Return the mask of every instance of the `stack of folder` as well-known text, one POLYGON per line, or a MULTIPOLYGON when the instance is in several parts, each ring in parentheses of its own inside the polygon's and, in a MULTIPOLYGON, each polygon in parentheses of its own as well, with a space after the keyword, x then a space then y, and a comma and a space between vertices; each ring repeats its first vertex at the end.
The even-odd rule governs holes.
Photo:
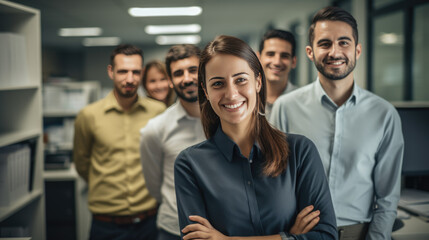
POLYGON ((29 191, 30 177, 30 170, 31 150, 28 144, 16 144, 1 148, 0 149, 0 207, 8 206, 19 199, 26 195, 29 191))

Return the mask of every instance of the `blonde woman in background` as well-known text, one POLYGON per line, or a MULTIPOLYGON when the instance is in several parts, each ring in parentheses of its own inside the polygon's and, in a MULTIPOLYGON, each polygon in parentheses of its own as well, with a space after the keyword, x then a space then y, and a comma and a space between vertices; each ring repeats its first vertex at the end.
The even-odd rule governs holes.
POLYGON ((168 107, 174 103, 176 98, 175 94, 169 81, 167 72, 165 66, 162 62, 156 60, 150 62, 146 64, 142 79, 143 83, 142 85, 145 92, 147 96, 154 99, 162 102, 168 107))

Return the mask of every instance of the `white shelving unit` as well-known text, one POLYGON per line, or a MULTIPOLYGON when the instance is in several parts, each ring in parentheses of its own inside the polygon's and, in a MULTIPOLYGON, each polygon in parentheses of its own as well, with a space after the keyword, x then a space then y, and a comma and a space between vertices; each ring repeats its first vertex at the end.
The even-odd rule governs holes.
POLYGON ((76 116, 78 113, 78 111, 68 110, 70 111, 44 111, 43 116, 46 118, 50 117, 53 118, 73 117, 77 117, 76 116))
POLYGON ((45 239, 45 222, 43 172, 42 115, 41 76, 41 52, 40 29, 40 14, 38 10, 14 3, 8 1, 0 0, 0 32, 7 32, 21 35, 25 37, 26 61, 22 63, 28 71, 28 78, 23 85, 19 79, 0 79, 0 147, 6 146, 35 139, 34 155, 31 178, 31 186, 29 192, 23 197, 14 201, 8 206, 0 208, 0 228, 12 228, 16 227, 23 228, 30 236, 33 240, 41 240, 45 239))

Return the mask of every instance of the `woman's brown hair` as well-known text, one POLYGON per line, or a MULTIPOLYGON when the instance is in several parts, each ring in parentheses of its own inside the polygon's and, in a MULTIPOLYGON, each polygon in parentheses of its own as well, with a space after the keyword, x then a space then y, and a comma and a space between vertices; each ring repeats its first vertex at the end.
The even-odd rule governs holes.
POLYGON ((207 138, 211 138, 215 133, 220 123, 220 119, 214 111, 206 97, 204 90, 206 87, 206 77, 205 68, 207 63, 215 56, 219 54, 233 55, 245 60, 254 73, 256 78, 261 76, 261 89, 257 96, 257 101, 256 106, 252 114, 252 121, 251 134, 256 140, 265 156, 266 161, 265 166, 263 171, 265 175, 274 177, 279 175, 287 168, 287 160, 289 151, 289 147, 284 133, 272 127, 265 118, 266 88, 266 81, 263 69, 256 54, 244 41, 234 37, 222 35, 217 37, 205 47, 201 55, 198 76, 198 96, 201 113, 201 118, 205 134, 207 138))
MULTIPOLYGON (((148 96, 152 98, 152 96, 149 96, 148 93, 147 86, 146 86, 148 79, 147 80, 148 70, 154 67, 155 68, 165 75, 166 78, 168 78, 167 70, 166 69, 165 65, 161 62, 157 60, 155 60, 150 62, 149 62, 145 65, 143 74, 142 79, 142 84, 143 88, 148 96)), ((173 103, 174 103, 175 96, 174 92, 172 88, 169 88, 169 92, 166 98, 166 100, 165 102, 167 106, 169 106, 173 103)))

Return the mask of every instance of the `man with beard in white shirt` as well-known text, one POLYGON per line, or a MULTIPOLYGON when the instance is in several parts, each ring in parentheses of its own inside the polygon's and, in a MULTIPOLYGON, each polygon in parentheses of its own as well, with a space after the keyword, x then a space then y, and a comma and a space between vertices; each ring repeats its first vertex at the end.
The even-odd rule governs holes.
POLYGON ((180 231, 178 217, 174 181, 174 163, 178 154, 183 150, 188 147, 203 141, 206 139, 202 128, 199 105, 197 100, 198 92, 197 82, 200 51, 196 46, 187 44, 172 46, 167 54, 166 61, 166 66, 170 81, 170 85, 175 91, 179 100, 160 115, 150 120, 146 126, 140 130, 141 136, 140 147, 141 159, 143 166, 143 171, 148 189, 152 196, 156 198, 160 205, 157 220, 157 225, 159 229, 158 240, 171 240, 180 239, 180 231))

